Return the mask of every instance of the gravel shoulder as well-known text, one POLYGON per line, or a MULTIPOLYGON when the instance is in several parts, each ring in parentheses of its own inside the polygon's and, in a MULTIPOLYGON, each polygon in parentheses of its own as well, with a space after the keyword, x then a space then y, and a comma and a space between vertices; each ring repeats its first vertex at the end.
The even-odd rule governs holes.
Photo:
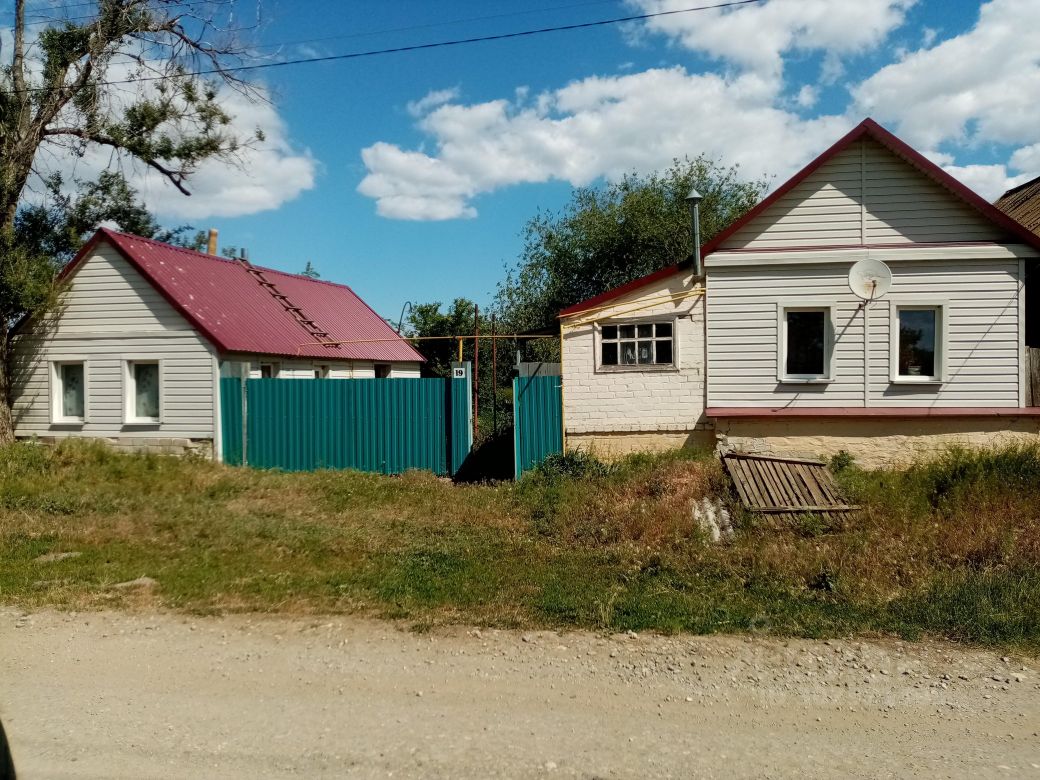
POLYGON ((578 777, 582 778, 713 777, 1040 777, 1040 674, 1036 661, 934 643, 779 640, 769 638, 529 633, 451 627, 418 634, 391 623, 349 618, 188 617, 162 613, 33 613, 0 609, 0 710, 22 778, 272 777, 578 777))

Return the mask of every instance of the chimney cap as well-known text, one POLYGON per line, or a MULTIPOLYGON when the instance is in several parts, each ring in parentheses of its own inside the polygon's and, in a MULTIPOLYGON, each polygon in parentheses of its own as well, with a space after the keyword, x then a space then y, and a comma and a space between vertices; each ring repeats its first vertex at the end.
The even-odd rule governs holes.
POLYGON ((693 205, 698 203, 704 198, 695 188, 691 187, 691 189, 685 199, 688 204, 693 205))

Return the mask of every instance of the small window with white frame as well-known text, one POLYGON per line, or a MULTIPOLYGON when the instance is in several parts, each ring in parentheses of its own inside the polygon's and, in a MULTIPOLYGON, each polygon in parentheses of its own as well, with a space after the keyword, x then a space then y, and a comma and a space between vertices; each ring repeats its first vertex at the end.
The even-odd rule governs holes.
POLYGON ((157 424, 161 422, 162 396, 162 376, 161 365, 158 360, 131 360, 126 363, 126 382, 125 419, 128 424, 157 424))
POLYGON ((942 382, 943 306, 935 304, 920 305, 895 305, 893 314, 892 381, 897 382, 942 382))
POLYGON ((56 423, 81 424, 86 421, 87 391, 86 384, 86 364, 82 361, 57 361, 52 364, 52 421, 56 423))
POLYGON ((813 306, 787 306, 782 309, 780 318, 781 340, 779 380, 789 382, 810 382, 829 381, 831 377, 831 361, 833 342, 830 307, 813 306))
POLYGON ((674 333, 674 322, 651 321, 613 324, 604 324, 600 326, 600 365, 606 367, 619 366, 623 367, 675 366, 674 333))
POLYGON ((279 364, 271 362, 261 362, 259 365, 259 378, 267 379, 274 378, 278 378, 279 372, 279 364))

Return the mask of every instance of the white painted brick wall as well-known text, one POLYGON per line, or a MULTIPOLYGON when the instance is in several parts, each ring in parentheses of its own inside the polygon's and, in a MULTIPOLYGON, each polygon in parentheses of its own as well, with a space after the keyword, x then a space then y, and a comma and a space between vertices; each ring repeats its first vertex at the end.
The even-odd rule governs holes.
POLYGON ((696 295, 672 301, 661 299, 693 290, 691 273, 681 272, 618 300, 609 308, 592 315, 578 315, 565 322, 563 341, 564 407, 567 434, 623 432, 681 432, 705 428, 704 343, 704 297, 696 295), (601 323, 634 322, 672 314, 675 324, 677 368, 666 371, 644 367, 611 371, 598 366, 596 333, 601 323))

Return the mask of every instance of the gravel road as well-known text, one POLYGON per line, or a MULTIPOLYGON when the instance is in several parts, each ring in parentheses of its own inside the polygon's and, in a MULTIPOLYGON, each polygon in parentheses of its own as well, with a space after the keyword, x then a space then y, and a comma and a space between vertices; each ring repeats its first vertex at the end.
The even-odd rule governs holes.
POLYGON ((943 645, 876 641, 784 641, 764 638, 534 633, 448 628, 418 634, 389 623, 356 619, 192 618, 172 614, 18 612, 0 609, 0 710, 22 778, 209 778, 304 777, 421 778, 562 777, 600 778, 697 777, 957 777, 1040 778, 1040 675, 1036 661, 943 645))

